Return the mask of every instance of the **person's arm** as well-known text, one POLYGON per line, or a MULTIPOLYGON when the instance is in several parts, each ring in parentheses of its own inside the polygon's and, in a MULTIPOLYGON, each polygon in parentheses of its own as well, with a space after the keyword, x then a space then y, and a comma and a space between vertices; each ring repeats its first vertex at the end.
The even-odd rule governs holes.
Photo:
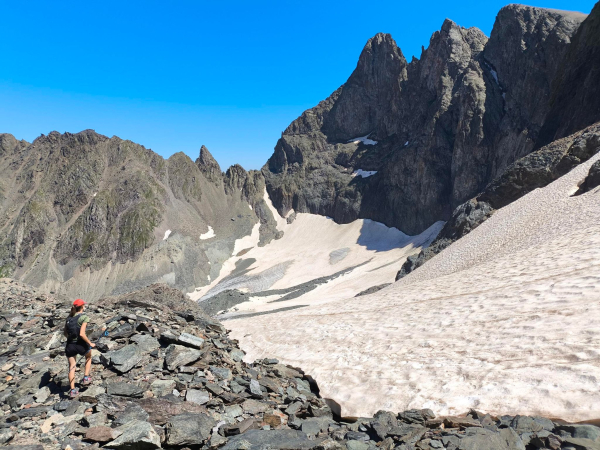
POLYGON ((90 341, 86 335, 86 331, 87 325, 88 322, 84 322, 81 326, 80 332, 80 336, 91 348, 95 347, 95 344, 90 341))

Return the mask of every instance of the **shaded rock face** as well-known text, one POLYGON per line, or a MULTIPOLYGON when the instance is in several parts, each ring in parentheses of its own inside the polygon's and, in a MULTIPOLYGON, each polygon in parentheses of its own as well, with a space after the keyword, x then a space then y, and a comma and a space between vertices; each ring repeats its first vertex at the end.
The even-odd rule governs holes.
POLYGON ((509 4, 499 12, 490 40, 477 28, 465 29, 447 19, 418 59, 407 62, 390 35, 378 34, 367 42, 355 70, 345 84, 317 106, 305 112, 285 130, 263 170, 269 194, 282 216, 290 210, 328 215, 341 224, 360 218, 370 218, 398 228, 409 234, 417 234, 436 221, 449 219, 454 208, 473 197, 509 165, 534 149, 551 107, 551 85, 557 78, 573 37, 586 15, 509 4), (358 169, 377 172, 366 178, 352 175, 358 169))
MULTIPOLYGON (((457 240, 466 235, 490 217, 496 209, 502 208, 537 188, 541 188, 564 175, 576 166, 586 161, 600 151, 600 122, 579 132, 550 144, 521 158, 505 169, 503 173, 492 181, 480 194, 457 207, 434 241, 417 255, 409 256, 396 276, 396 281, 413 271, 457 240)), ((590 169, 588 175, 581 183, 575 195, 581 195, 600 185, 600 164, 596 163, 590 169)))
POLYGON ((219 322, 207 316, 201 308, 175 289, 159 284, 125 295, 105 298, 88 306, 87 313, 91 318, 87 334, 99 343, 94 351, 91 386, 80 386, 81 366, 75 379, 80 394, 73 400, 66 395, 69 389, 63 342, 48 346, 62 330, 71 303, 13 280, 3 279, 0 283, 0 343, 0 400, 2 404, 0 437, 7 448, 43 448, 49 450, 92 447, 96 442, 104 448, 141 449, 221 448, 226 449, 391 449, 396 448, 485 450, 539 448, 597 448, 600 428, 590 425, 557 423, 542 417, 516 416, 495 417, 473 410, 460 417, 438 417, 429 409, 414 409, 401 412, 379 411, 373 416, 346 422, 336 416, 311 378, 299 370, 269 358, 247 363, 242 360, 244 353, 219 322), (174 368, 169 363, 170 340, 185 335, 201 338, 204 342, 200 349, 183 345, 183 349, 201 354, 174 368), (142 346, 143 357, 125 371, 116 366, 113 356, 121 348, 151 342, 156 344, 142 346), (129 324, 131 330, 125 335, 115 330, 129 324), (104 324, 110 329, 107 337, 99 331, 104 324))
POLYGON ((540 139, 540 145, 544 145, 556 139, 562 138, 596 122, 600 121, 600 86, 598 82, 600 78, 600 2, 595 5, 587 18, 581 25, 572 38, 572 43, 568 48, 566 56, 561 62, 558 74, 552 85, 551 108, 540 139))
POLYGON ((92 299, 108 294, 130 291, 157 281, 166 281, 176 287, 187 290, 206 284, 209 277, 217 276, 221 263, 230 256, 236 239, 249 234, 258 221, 261 225, 261 244, 265 244, 274 236, 275 222, 263 198, 265 187, 262 173, 254 171, 248 172, 238 166, 224 174, 206 148, 202 148, 196 164, 184 153, 176 153, 166 160, 143 146, 115 137, 110 138, 88 130, 75 134, 54 132, 40 137, 30 144, 6 134, 0 135, 0 209, 0 276, 13 276, 48 290, 77 291, 77 295, 92 299), (205 241, 198 238, 211 226, 217 235, 205 241))

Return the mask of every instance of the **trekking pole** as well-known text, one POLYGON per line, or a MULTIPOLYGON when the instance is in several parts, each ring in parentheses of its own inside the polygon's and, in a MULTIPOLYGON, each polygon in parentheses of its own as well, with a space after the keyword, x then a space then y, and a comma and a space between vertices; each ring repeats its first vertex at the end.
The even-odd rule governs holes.
MULTIPOLYGON (((103 331, 98 338, 92 343, 97 344, 102 337, 106 337, 109 335, 109 331, 107 330, 103 331)), ((83 355, 81 355, 75 366, 76 367, 77 367, 82 359, 92 348, 91 346, 90 346, 87 352, 83 355)))

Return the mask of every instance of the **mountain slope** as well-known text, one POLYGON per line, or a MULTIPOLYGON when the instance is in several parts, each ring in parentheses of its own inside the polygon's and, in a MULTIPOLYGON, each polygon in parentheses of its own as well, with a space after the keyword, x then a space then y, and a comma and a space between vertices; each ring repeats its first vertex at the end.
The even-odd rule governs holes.
POLYGON ((192 290, 219 275, 220 265, 230 256, 236 239, 249 234, 258 221, 262 244, 274 237, 274 219, 264 204, 264 182, 260 173, 247 171, 236 165, 223 174, 204 146, 196 164, 181 152, 167 160, 137 144, 114 137, 109 138, 88 130, 75 134, 53 132, 37 139, 31 144, 16 141, 11 135, 1 135, 0 190, 2 203, 0 210, 0 267, 3 276, 11 275, 30 284, 50 290, 95 298, 103 295, 127 291, 160 280, 184 290, 192 290), (199 236, 208 232, 209 227, 215 231, 212 238, 204 239, 199 236))

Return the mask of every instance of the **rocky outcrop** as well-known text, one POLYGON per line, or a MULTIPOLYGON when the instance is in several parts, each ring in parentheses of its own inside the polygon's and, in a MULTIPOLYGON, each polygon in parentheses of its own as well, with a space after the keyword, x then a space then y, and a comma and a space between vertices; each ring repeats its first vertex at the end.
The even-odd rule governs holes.
POLYGON ((222 174, 218 165, 206 148, 202 148, 196 164, 183 153, 174 154, 167 160, 140 145, 115 137, 110 138, 87 130, 76 134, 55 132, 41 136, 30 144, 5 134, 0 136, 0 276, 12 276, 49 290, 68 292, 72 289, 91 298, 133 290, 157 281, 164 281, 184 290, 192 290, 217 276, 220 266, 231 254, 236 239, 250 234, 255 223, 261 222, 261 245, 276 236, 274 219, 264 200, 265 185, 261 173, 235 167, 222 174), (213 238, 205 240, 198 238, 210 227, 216 232, 213 238))
MULTIPOLYGON (((496 209, 502 208, 537 188, 541 188, 564 175, 576 166, 586 161, 600 151, 600 122, 566 138, 558 140, 520 159, 508 167, 500 176, 495 179, 476 197, 457 207, 434 241, 417 255, 408 257, 396 277, 396 281, 418 268, 434 256, 481 224, 491 216, 496 209)), ((590 169, 588 176, 583 181, 575 195, 580 195, 600 185, 599 166, 596 162, 590 169)))
POLYGON ((447 19, 419 58, 407 63, 391 36, 380 34, 369 40, 361 54, 356 68, 346 83, 313 109, 306 111, 285 130, 263 171, 269 194, 283 216, 290 210, 328 215, 341 224, 360 218, 370 218, 398 228, 409 234, 417 234, 438 220, 448 220, 456 207, 474 196, 513 162, 534 150, 551 107, 551 87, 563 70, 561 64, 570 48, 571 40, 586 15, 509 4, 499 12, 490 40, 477 28, 465 29, 447 19), (372 175, 365 177, 361 171, 367 171, 372 175))
POLYGON ((141 291, 101 300, 88 306, 87 314, 92 318, 87 334, 97 343, 93 353, 92 384, 79 387, 82 367, 75 373, 80 395, 73 399, 66 396, 69 390, 62 331, 70 303, 39 292, 24 284, 5 279, 0 281, 0 374, 0 402, 0 444, 13 448, 44 448, 48 450, 91 446, 121 449, 186 448, 260 449, 267 448, 356 450, 406 448, 500 449, 551 448, 596 448, 600 433, 600 428, 590 425, 557 423, 543 417, 505 416, 498 418, 471 409, 464 417, 436 417, 429 409, 395 412, 379 411, 373 417, 345 420, 335 415, 336 405, 322 398, 314 381, 300 370, 267 358, 249 363, 243 361, 244 353, 219 322, 207 316, 197 304, 188 300, 181 292, 164 285, 154 285, 141 291), (100 332, 102 325, 107 325, 108 336, 100 332), (134 356, 124 359, 120 356, 124 351, 134 356), (170 356, 177 351, 177 362, 170 356))
POLYGON ((213 182, 217 183, 222 180, 222 173, 219 165, 212 155, 203 144, 201 147, 199 156, 195 162, 198 167, 207 179, 213 182))
POLYGON ((577 191, 574 195, 581 195, 594 189, 600 185, 600 162, 595 162, 591 167, 587 176, 577 191))

